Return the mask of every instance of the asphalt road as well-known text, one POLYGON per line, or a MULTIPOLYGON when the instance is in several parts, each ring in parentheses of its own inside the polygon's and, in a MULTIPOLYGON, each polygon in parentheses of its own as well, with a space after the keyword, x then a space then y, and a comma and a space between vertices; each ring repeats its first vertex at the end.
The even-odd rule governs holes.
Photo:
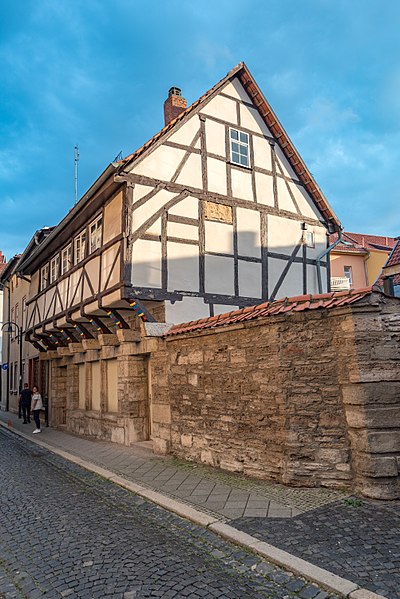
POLYGON ((91 473, 5 430, 0 431, 0 598, 89 598, 140 599, 149 597, 180 598, 260 599, 264 598, 291 599, 297 597, 308 599, 335 599, 322 590, 295 577, 224 541, 209 531, 178 517, 91 473))

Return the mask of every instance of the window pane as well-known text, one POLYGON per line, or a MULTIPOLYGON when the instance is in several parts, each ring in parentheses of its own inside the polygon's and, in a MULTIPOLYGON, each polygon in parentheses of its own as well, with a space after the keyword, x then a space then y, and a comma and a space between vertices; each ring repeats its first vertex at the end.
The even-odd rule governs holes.
POLYGON ((237 152, 238 154, 239 150, 239 146, 238 143, 232 142, 232 150, 233 152, 237 152))
POLYGON ((230 132, 231 139, 238 140, 238 131, 233 129, 231 129, 230 132))
POLYGON ((240 163, 240 158, 238 153, 232 152, 232 161, 238 163, 240 163))
POLYGON ((248 155, 248 148, 246 146, 242 146, 241 144, 239 151, 239 153, 247 157, 248 155))
POLYGON ((243 165, 248 166, 248 158, 245 156, 241 156, 240 159, 240 163, 243 165))
POLYGON ((240 132, 240 141, 247 144, 248 142, 248 135, 245 133, 240 132))

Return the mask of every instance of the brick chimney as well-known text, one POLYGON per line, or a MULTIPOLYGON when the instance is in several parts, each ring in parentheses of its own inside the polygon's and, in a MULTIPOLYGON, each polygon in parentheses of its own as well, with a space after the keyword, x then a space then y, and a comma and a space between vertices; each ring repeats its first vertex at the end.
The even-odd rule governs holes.
POLYGON ((164 114, 165 126, 167 125, 180 114, 186 109, 187 105, 186 99, 182 97, 180 88, 175 87, 171 87, 168 93, 168 97, 164 103, 164 114))

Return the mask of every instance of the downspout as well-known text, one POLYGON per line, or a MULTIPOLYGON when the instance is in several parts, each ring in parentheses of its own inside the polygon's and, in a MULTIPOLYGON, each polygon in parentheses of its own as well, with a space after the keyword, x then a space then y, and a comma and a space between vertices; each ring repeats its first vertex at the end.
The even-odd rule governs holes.
POLYGON ((322 289, 321 266, 321 260, 327 255, 341 242, 342 238, 343 229, 341 227, 338 232, 338 239, 330 246, 319 255, 316 260, 317 273, 318 285, 318 291, 320 294, 324 291, 322 289))

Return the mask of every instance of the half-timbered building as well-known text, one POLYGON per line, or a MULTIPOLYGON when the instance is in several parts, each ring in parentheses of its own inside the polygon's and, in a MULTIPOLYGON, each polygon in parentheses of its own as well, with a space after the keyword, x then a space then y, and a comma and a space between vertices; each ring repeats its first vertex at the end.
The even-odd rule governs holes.
POLYGON ((43 360, 49 360, 51 422, 66 425, 72 430, 100 436, 128 444, 151 436, 151 339, 143 340, 141 322, 176 323, 210 316, 268 300, 305 293, 317 293, 329 290, 329 234, 340 229, 340 223, 243 62, 188 108, 178 88, 172 88, 164 105, 165 127, 141 148, 121 161, 112 163, 33 254, 19 265, 19 273, 31 279, 26 338, 39 349, 43 360))

